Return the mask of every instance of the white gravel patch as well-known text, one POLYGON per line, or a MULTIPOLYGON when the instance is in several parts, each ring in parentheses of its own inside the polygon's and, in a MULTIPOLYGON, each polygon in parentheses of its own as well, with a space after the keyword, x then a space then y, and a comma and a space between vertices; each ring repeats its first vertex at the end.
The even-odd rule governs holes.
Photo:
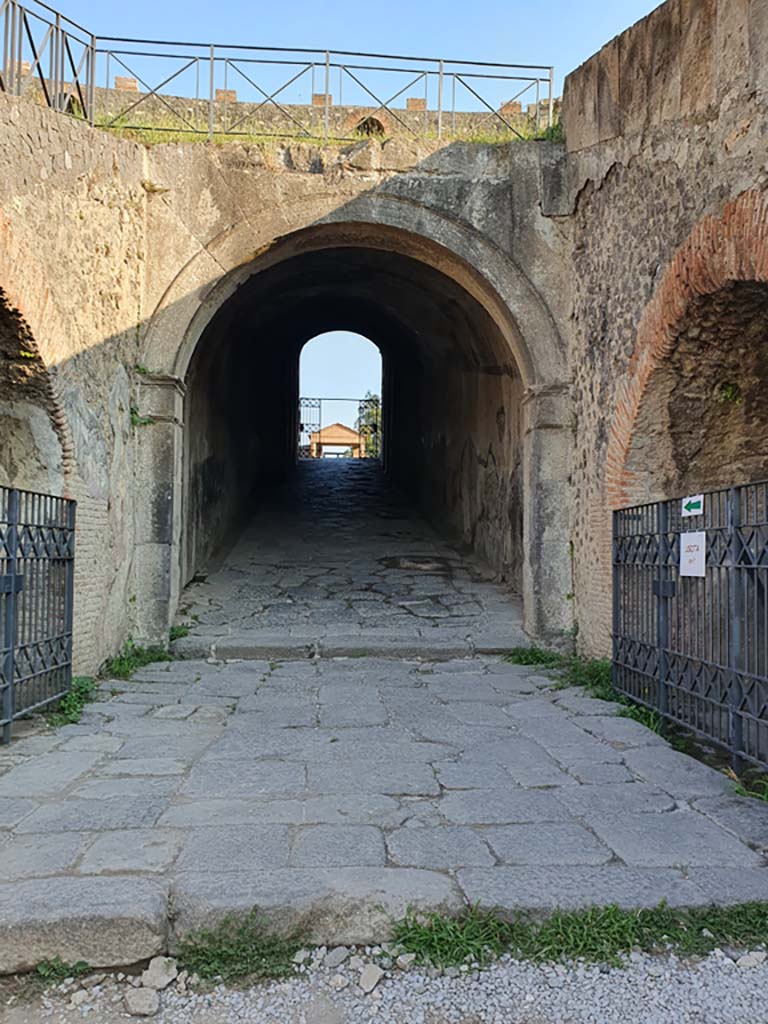
MULTIPOLYGON (((179 991, 174 983, 160 994, 160 1010, 152 1019, 160 1024, 365 1024, 374 1021, 383 1024, 706 1024, 768 1024, 768 960, 751 956, 744 967, 736 964, 740 954, 719 952, 688 962, 673 956, 661 958, 632 953, 622 968, 591 964, 535 965, 505 957, 487 969, 440 972, 433 969, 388 969, 373 991, 365 995, 358 983, 372 959, 354 954, 335 967, 316 967, 290 980, 240 990, 222 985, 209 992, 179 991)), ((110 976, 89 990, 84 1001, 76 984, 48 994, 31 1005, 6 1008, 0 1019, 8 1024, 36 1024, 49 1021, 72 1024, 86 1020, 107 1024, 139 1019, 126 1014, 124 998, 127 983, 110 976)))

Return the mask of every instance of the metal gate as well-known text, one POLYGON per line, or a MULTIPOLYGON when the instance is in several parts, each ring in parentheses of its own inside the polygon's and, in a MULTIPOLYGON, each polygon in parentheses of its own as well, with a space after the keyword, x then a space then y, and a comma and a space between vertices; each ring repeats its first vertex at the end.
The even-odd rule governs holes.
POLYGON ((331 398, 299 398, 299 422, 298 459, 332 458, 348 458, 379 459, 381 455, 382 440, 381 427, 381 400, 378 396, 369 394, 364 399, 331 398), (332 431, 333 426, 340 426, 349 431, 348 442, 338 438, 324 442, 325 432, 332 431), (332 423, 336 415, 352 423, 332 423), (342 448, 341 452, 335 451, 331 453, 324 449, 324 447, 342 448))
POLYGON ((768 763, 768 486, 766 482, 739 486, 683 499, 666 501, 616 511, 613 520, 613 666, 615 688, 634 700, 658 710, 664 717, 730 749, 736 762, 768 763))
POLYGON ((62 697, 70 689, 72 666, 72 636, 75 524, 75 501, 22 490, 0 487, 0 742, 9 743, 12 720, 62 697))

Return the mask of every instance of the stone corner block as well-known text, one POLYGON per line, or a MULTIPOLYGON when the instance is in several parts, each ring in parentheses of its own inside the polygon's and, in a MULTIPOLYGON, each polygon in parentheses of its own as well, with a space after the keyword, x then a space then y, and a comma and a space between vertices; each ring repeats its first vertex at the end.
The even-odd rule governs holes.
POLYGON ((30 970, 40 962, 57 956, 68 962, 84 961, 93 967, 127 965, 163 952, 167 949, 168 915, 167 887, 155 881, 127 876, 115 876, 107 878, 46 878, 0 885, 0 975, 30 970))

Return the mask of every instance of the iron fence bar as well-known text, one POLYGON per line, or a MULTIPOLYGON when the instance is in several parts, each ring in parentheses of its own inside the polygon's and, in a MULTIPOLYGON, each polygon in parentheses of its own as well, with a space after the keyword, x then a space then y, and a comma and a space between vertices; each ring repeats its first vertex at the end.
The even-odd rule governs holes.
POLYGON ((480 94, 475 90, 459 75, 457 77, 460 83, 474 95, 490 112, 494 116, 500 121, 514 134, 522 140, 524 138, 521 133, 516 130, 498 111, 494 110, 480 94))
MULTIPOLYGON (((345 68, 346 73, 367 93, 380 105, 374 111, 373 116, 381 110, 385 110, 393 117, 408 131, 415 136, 417 135, 410 127, 407 123, 400 118, 395 111, 389 109, 386 103, 382 102, 378 96, 365 86, 352 72, 345 68)), ((421 76, 420 74, 415 81, 418 81, 421 76)), ((397 95, 399 95, 405 90, 401 90, 397 95)))
POLYGON ((4 588, 4 617, 3 638, 6 648, 3 669, 4 676, 2 700, 3 725, 2 730, 2 743, 10 743, 12 722, 15 715, 15 667, 16 623, 16 589, 18 585, 17 558, 19 510, 19 491, 14 488, 7 491, 7 538, 6 545, 8 553, 7 566, 7 581, 4 588))
POLYGON ((732 579, 729 596, 730 604, 729 667, 730 671, 729 700, 729 738, 734 770, 741 768, 741 752, 743 748, 743 724, 741 716, 741 704, 743 696, 740 674, 743 658, 743 639, 742 630, 745 608, 744 595, 738 570, 741 559, 741 553, 739 549, 739 532, 741 525, 741 491, 737 486, 728 490, 727 521, 732 579))
MULTIPOLYGON (((149 87, 147 83, 140 76, 136 75, 137 81, 141 83, 149 91, 116 115, 109 121, 107 126, 112 126, 120 118, 124 117, 131 111, 143 103, 153 95, 177 117, 192 131, 199 131, 180 114, 173 107, 158 91, 189 68, 194 61, 190 61, 175 72, 153 89, 149 87)), ((118 57, 113 54, 115 60, 131 75, 135 75, 134 71, 118 57)))
POLYGON ((214 101, 215 79, 215 55, 214 46, 211 44, 209 55, 209 86, 208 109, 208 138, 209 142, 213 140, 214 118, 214 101))
POLYGON ((95 107, 96 53, 96 37, 91 35, 89 49, 88 92, 89 92, 88 115, 89 124, 93 127, 95 124, 95 107))
POLYGON ((658 651, 657 688, 657 698, 656 707, 660 714, 666 716, 668 709, 668 682, 669 664, 668 659, 669 637, 669 596, 667 592, 667 585, 669 581, 667 549, 669 524, 668 519, 668 504, 662 500, 658 507, 657 525, 658 561, 658 587, 656 599, 657 605, 657 647, 658 651))
POLYGON ((439 64, 438 79, 438 136, 438 140, 442 139, 443 103, 444 69, 444 62, 441 60, 439 64))
POLYGON ((554 67, 549 67, 549 82, 548 105, 548 128, 551 129, 553 125, 554 115, 554 67))
POLYGON ((309 70, 310 65, 305 65, 302 71, 297 74, 272 94, 268 95, 264 90, 238 67, 236 63, 231 62, 232 69, 236 71, 254 88, 262 94, 265 98, 254 110, 250 111, 234 123, 233 127, 243 123, 250 118, 256 115, 261 108, 270 102, 286 117, 299 127, 305 135, 312 135, 311 128, 305 126, 278 102, 274 99, 281 92, 296 81, 309 70))
POLYGON ((330 101, 329 93, 330 91, 330 53, 326 50, 325 57, 324 97, 324 136, 326 145, 329 139, 330 101))
POLYGON ((27 24, 27 31, 30 48, 34 59, 20 94, 23 95, 26 90, 26 83, 34 77, 36 73, 40 79, 41 85, 46 101, 47 106, 51 106, 47 85, 42 70, 41 62, 52 35, 52 26, 49 26, 43 39, 40 45, 39 56, 34 39, 27 24))
POLYGON ((65 51, 68 58, 73 75, 73 81, 65 97, 64 110, 66 111, 75 89, 77 90, 78 95, 84 117, 87 117, 87 106, 83 96, 81 85, 81 76, 82 70, 86 63, 88 52, 87 48, 83 52, 79 65, 75 66, 74 58, 71 51, 68 37, 64 36, 64 43, 65 51))

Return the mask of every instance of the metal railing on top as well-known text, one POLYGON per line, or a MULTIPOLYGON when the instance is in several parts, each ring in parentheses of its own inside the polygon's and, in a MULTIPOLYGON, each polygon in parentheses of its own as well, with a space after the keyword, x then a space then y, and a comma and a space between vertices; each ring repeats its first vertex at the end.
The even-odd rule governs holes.
POLYGON ((0 30, 3 48, 0 69, 0 89, 16 95, 33 94, 40 103, 108 128, 140 129, 208 136, 272 135, 333 141, 373 134, 471 138, 491 134, 524 135, 554 124, 554 69, 548 66, 520 65, 339 51, 224 45, 98 37, 37 0, 0 0, 0 30))

